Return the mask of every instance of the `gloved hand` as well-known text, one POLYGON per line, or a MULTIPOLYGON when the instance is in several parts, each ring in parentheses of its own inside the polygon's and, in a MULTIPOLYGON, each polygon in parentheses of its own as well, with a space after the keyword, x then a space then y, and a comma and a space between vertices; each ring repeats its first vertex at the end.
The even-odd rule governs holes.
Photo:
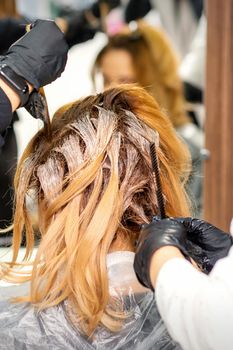
POLYGON ((185 226, 181 223, 177 222, 172 219, 164 219, 162 220, 156 220, 149 224, 143 225, 140 234, 136 250, 135 258, 134 263, 134 269, 138 279, 142 285, 153 290, 155 290, 151 282, 150 277, 150 265, 151 259, 154 253, 160 248, 164 246, 172 246, 177 247, 188 260, 190 260, 188 253, 186 249, 186 230, 185 226))
POLYGON ((189 253, 189 254, 205 273, 209 273, 217 261, 218 260, 228 255, 229 250, 233 244, 233 240, 232 236, 219 229, 207 222, 203 220, 202 220, 189 217, 185 218, 174 218, 175 221, 183 224, 185 229, 187 230, 187 242, 186 247, 189 253))
POLYGON ((66 66, 68 47, 63 34, 54 21, 48 20, 36 20, 32 27, 32 29, 10 47, 5 56, 0 56, 0 63, 5 63, 15 72, 22 77, 28 82, 33 85, 36 89, 50 83, 60 76, 66 66))

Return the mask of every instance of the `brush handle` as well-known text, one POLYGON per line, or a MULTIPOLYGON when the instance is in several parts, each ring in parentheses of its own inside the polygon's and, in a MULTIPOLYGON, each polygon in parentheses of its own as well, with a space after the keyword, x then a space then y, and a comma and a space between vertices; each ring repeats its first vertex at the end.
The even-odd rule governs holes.
POLYGON ((160 177, 160 173, 158 163, 158 159, 155 145, 156 144, 152 143, 150 145, 150 151, 152 166, 154 179, 157 187, 156 193, 158 205, 159 213, 160 218, 162 219, 166 218, 165 210, 164 197, 163 199, 162 187, 160 177))

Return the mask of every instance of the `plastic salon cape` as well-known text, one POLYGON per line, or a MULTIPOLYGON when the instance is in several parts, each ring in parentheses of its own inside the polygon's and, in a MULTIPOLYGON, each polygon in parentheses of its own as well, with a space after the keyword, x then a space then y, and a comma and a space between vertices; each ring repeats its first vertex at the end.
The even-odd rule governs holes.
POLYGON ((101 326, 97 327, 92 339, 89 339, 80 332, 68 319, 65 311, 67 306, 65 302, 57 306, 38 312, 30 304, 12 304, 3 298, 2 289, 6 295, 6 289, 10 290, 7 296, 15 294, 14 287, 4 287, 0 288, 0 298, 2 296, 0 303, 0 349, 9 350, 69 350, 73 349, 90 350, 98 349, 105 350, 118 349, 133 350, 145 350, 149 349, 162 350, 181 350, 180 346, 170 338, 158 312, 153 293, 139 284, 136 278, 133 268, 134 253, 130 252, 114 252, 107 255, 107 262, 109 278, 110 295, 116 298, 123 302, 124 308, 130 311, 130 316, 124 321, 122 329, 118 332, 114 333, 101 326))

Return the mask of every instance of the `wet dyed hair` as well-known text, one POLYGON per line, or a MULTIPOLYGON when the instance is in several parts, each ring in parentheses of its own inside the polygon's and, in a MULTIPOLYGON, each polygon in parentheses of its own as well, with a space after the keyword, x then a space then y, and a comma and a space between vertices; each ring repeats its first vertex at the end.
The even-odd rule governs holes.
POLYGON ((109 296, 106 262, 106 257, 114 241, 119 235, 120 239, 133 243, 138 236, 141 224, 149 222, 158 212, 149 148, 151 141, 156 144, 167 216, 186 216, 190 213, 184 186, 189 170, 189 154, 185 146, 177 136, 170 122, 153 98, 143 88, 127 85, 106 91, 96 96, 91 96, 60 109, 53 118, 49 138, 47 130, 43 129, 36 134, 27 147, 18 166, 15 180, 16 202, 14 221, 13 248, 13 258, 11 263, 1 263, 1 277, 9 281, 23 282, 27 280, 31 281, 31 294, 25 299, 40 309, 48 308, 67 300, 72 306, 72 312, 75 312, 80 328, 89 336, 100 322, 111 330, 118 329, 113 321, 114 317, 108 310, 109 296), (32 194, 38 209, 38 223, 41 239, 36 257, 32 265, 32 272, 21 271, 16 268, 27 263, 16 263, 23 232, 26 234, 26 262, 31 255, 34 245, 34 234, 29 211, 27 207, 27 196, 32 194))

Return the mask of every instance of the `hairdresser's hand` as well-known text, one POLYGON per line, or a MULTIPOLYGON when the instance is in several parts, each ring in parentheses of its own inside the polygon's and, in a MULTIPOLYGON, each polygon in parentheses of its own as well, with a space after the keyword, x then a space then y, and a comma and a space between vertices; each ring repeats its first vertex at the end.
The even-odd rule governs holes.
POLYGON ((37 89, 45 85, 50 83, 60 76, 64 69, 66 64, 67 58, 68 47, 63 34, 56 24, 50 20, 36 20, 32 26, 31 30, 10 47, 6 55, 4 56, 0 56, 0 64, 5 63, 14 71, 37 89))
POLYGON ((172 219, 165 219, 161 220, 156 220, 149 224, 143 225, 140 235, 136 250, 134 265, 134 269, 140 283, 149 288, 153 290, 154 288, 151 282, 150 275, 150 267, 151 259, 154 253, 161 248, 166 246, 170 246, 177 247, 185 257, 189 259, 189 257, 186 248, 186 230, 185 226, 181 223, 177 222, 172 219))
POLYGON ((209 273, 217 261, 218 260, 228 255, 228 253, 233 243, 233 239, 231 235, 221 230, 207 222, 203 220, 202 220, 189 217, 185 218, 174 218, 175 221, 183 224, 184 228, 187 230, 187 248, 189 252, 193 259, 197 262, 204 272, 209 273))

